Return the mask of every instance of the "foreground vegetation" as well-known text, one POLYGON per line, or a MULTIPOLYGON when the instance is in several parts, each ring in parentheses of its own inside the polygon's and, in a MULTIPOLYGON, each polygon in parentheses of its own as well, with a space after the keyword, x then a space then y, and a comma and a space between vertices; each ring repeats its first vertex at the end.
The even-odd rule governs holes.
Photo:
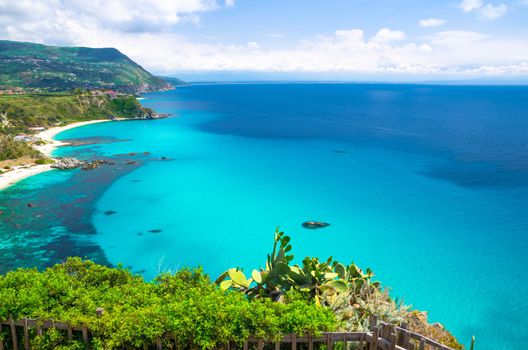
MULTIPOLYGON (((394 323, 406 321, 412 329, 419 329, 422 333, 456 349, 462 348, 451 335, 441 327, 428 324, 422 312, 409 312, 407 307, 396 304, 373 278, 371 270, 365 273, 354 264, 345 266, 331 259, 321 262, 315 258, 305 258, 301 266, 289 264, 293 259, 289 237, 277 231, 272 253, 268 256, 265 269, 253 270, 249 278, 239 269, 229 269, 213 283, 200 269, 183 269, 173 274, 163 273, 151 282, 146 282, 140 277, 121 267, 109 268, 75 258, 41 272, 34 269, 19 269, 0 277, 0 317, 53 319, 76 325, 87 325, 93 334, 92 345, 95 349, 140 348, 167 334, 175 336, 181 348, 215 348, 229 341, 244 341, 249 336, 276 338, 285 333, 310 334, 315 335, 324 331, 348 330, 353 331, 366 330, 369 316, 376 315, 382 320, 394 323)), ((36 336, 32 344, 38 349, 74 349, 84 347, 80 342, 68 341, 59 332, 49 331, 41 336, 36 336)))

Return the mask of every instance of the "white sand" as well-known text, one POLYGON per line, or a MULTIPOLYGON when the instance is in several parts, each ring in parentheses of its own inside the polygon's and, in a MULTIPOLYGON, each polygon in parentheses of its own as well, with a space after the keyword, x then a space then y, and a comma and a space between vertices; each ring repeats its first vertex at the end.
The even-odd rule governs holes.
MULTIPOLYGON (((47 156, 50 157, 53 151, 58 147, 67 145, 67 143, 55 140, 54 137, 60 132, 81 126, 97 123, 111 121, 107 119, 100 120, 95 120, 83 122, 79 122, 60 127, 53 127, 35 135, 35 137, 39 138, 46 142, 46 144, 38 146, 34 147, 47 156)), ((42 172, 52 170, 51 164, 47 164, 43 165, 35 165, 19 166, 13 167, 13 169, 7 172, 0 174, 0 190, 4 189, 27 177, 35 175, 42 172)))

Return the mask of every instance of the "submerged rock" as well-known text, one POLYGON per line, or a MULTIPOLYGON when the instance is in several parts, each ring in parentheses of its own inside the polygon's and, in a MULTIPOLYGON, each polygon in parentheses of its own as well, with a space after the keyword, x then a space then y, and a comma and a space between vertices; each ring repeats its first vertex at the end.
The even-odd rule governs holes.
POLYGON ((163 231, 160 229, 152 229, 154 230, 149 230, 149 232, 154 233, 159 233, 163 231))
POLYGON ((94 161, 86 162, 82 165, 82 170, 89 170, 94 169, 100 166, 101 165, 115 165, 115 162, 104 160, 92 160, 94 161))
POLYGON ((302 226, 307 229, 312 229, 323 228, 329 226, 330 224, 328 223, 316 221, 307 221, 303 223, 302 222, 302 226))
POLYGON ((110 210, 106 211, 103 213, 108 216, 116 214, 116 211, 110 210))

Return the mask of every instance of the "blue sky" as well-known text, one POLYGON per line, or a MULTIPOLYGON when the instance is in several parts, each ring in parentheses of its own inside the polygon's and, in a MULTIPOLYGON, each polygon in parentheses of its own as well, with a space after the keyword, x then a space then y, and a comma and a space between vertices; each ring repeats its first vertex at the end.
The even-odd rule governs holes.
POLYGON ((89 2, 78 0, 0 0, 0 38, 37 42, 54 45, 68 45, 98 47, 116 47, 154 73, 206 80, 269 79, 380 80, 508 79, 525 79, 528 75, 528 0, 455 0, 451 1, 385 0, 158 0, 96 0, 89 2))

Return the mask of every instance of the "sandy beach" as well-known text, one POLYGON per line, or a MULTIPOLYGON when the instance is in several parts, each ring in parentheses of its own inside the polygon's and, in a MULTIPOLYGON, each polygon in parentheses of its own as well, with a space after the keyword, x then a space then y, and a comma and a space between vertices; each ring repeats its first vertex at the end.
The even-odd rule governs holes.
MULTIPOLYGON (((67 143, 61 142, 54 139, 56 135, 66 130, 86 125, 111 121, 108 119, 101 119, 99 120, 94 120, 90 121, 73 123, 65 126, 50 128, 35 135, 35 137, 40 138, 47 143, 39 146, 35 146, 35 148, 50 158, 52 153, 57 147, 67 145, 67 143)), ((44 165, 26 165, 13 167, 13 169, 7 172, 0 174, 0 190, 2 190, 25 178, 35 175, 42 172, 52 170, 51 164, 46 164, 44 165)))

